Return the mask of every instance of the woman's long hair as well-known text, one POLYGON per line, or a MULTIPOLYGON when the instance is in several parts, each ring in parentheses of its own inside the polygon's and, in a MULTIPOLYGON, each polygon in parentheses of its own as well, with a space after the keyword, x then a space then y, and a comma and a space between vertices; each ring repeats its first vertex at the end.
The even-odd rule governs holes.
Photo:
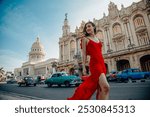
POLYGON ((91 21, 87 22, 84 26, 83 30, 83 34, 85 34, 85 36, 89 36, 89 35, 86 31, 86 26, 87 24, 91 24, 94 28, 94 34, 96 34, 96 25, 92 22, 91 21))

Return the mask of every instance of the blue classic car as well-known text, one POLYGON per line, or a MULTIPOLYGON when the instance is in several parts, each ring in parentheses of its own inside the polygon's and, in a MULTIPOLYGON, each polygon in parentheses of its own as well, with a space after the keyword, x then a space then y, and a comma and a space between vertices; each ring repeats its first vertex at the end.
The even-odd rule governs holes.
POLYGON ((61 85, 65 85, 67 87, 71 86, 69 85, 74 85, 78 86, 82 83, 81 78, 74 75, 70 75, 70 77, 67 73, 63 72, 59 72, 52 74, 51 77, 50 77, 45 80, 45 85, 46 83, 48 87, 51 87, 53 85, 58 85, 60 88, 61 85))
POLYGON ((137 68, 129 68, 131 69, 126 69, 121 72, 120 71, 117 75, 117 80, 123 82, 128 82, 129 80, 133 80, 131 81, 135 80, 139 80, 146 79, 150 77, 150 72, 143 72, 139 70, 141 69, 137 68))

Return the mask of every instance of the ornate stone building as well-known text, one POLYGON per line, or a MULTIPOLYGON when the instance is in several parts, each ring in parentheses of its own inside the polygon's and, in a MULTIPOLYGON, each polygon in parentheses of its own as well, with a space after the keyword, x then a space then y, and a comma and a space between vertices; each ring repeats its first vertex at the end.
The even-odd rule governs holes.
POLYGON ((36 41, 32 44, 31 51, 29 53, 29 60, 27 62, 23 63, 21 68, 16 68, 14 71, 15 76, 29 76, 27 75, 32 76, 43 76, 47 77, 48 76, 52 73, 55 72, 56 69, 55 69, 57 66, 58 60, 54 58, 49 59, 45 61, 45 56, 44 47, 40 41, 39 37, 37 37, 36 41))
MULTIPOLYGON (((141 1, 136 3, 132 3, 132 5, 126 8, 122 5, 120 11, 117 7, 113 2, 110 2, 108 9, 109 12, 107 17, 104 12, 103 18, 99 19, 100 20, 94 19, 93 18, 93 22, 96 24, 97 30, 97 37, 100 39, 103 44, 103 55, 105 60, 105 64, 107 68, 107 72, 109 72, 113 70, 116 70, 120 71, 127 68, 139 68, 144 71, 150 71, 150 7, 149 0, 143 0, 141 1)), ((80 68, 82 63, 81 60, 80 39, 78 37, 79 33, 82 32, 85 23, 83 20, 80 26, 81 27, 76 27, 74 34, 70 32, 70 25, 69 27, 67 16, 65 17, 63 28, 62 26, 63 31, 63 35, 62 36, 59 40, 59 63, 58 67, 59 71, 64 70, 71 73, 71 72, 75 67, 80 68)))

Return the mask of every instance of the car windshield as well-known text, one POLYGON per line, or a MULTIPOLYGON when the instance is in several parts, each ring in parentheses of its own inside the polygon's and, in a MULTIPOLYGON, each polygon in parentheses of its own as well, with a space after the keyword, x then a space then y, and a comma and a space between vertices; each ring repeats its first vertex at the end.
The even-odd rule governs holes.
POLYGON ((68 76, 68 74, 66 73, 62 73, 62 76, 68 76))
POLYGON ((26 79, 32 80, 34 78, 30 77, 27 77, 24 79, 28 80, 26 79))
POLYGON ((133 69, 132 72, 140 72, 140 70, 138 69, 133 69))

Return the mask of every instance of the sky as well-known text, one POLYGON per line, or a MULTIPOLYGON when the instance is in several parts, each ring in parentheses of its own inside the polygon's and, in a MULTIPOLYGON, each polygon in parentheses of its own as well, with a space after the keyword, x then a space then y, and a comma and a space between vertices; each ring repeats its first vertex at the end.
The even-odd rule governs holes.
MULTIPOLYGON (((12 71, 16 68, 21 67, 23 62, 28 62, 28 55, 31 49, 32 44, 35 42, 37 37, 39 37, 42 44, 43 44, 46 55, 45 60, 52 58, 59 58, 59 39, 62 35, 62 28, 65 17, 65 13, 69 14, 68 15, 68 19, 71 30, 71 32, 75 32, 75 27, 80 25, 82 21, 89 21, 89 20, 93 21, 93 18, 98 19, 102 19, 104 13, 108 16, 108 7, 110 0, 0 0, 0 68, 3 67, 7 71, 12 71)), ((121 9, 121 3, 126 7, 130 6, 133 2, 137 2, 141 0, 111 0, 113 2, 117 5, 119 10, 121 9)))

